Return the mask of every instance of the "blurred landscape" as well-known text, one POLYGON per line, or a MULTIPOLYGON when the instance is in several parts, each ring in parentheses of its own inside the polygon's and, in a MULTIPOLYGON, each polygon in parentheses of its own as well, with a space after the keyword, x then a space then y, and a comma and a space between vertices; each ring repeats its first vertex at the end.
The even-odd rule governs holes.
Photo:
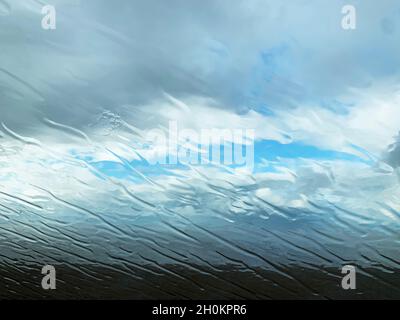
POLYGON ((343 28, 343 1, 209 0, 199 1, 177 0, 167 1, 45 0, 53 16, 53 28, 43 28, 42 0, 0 0, 0 299, 400 299, 400 4, 398 0, 353 0, 354 28, 343 28), (209 153, 202 149, 201 132, 214 129, 228 134, 226 140, 210 141, 206 148, 222 152, 204 164, 198 158, 209 153), (57 270, 57 290, 46 291, 41 288, 41 267, 52 264, 57 270), (347 264, 356 267, 357 289, 341 289, 341 268, 347 264), (222 150, 234 149, 246 162, 230 161, 222 150), (232 139, 235 132, 253 132, 251 139, 232 139))

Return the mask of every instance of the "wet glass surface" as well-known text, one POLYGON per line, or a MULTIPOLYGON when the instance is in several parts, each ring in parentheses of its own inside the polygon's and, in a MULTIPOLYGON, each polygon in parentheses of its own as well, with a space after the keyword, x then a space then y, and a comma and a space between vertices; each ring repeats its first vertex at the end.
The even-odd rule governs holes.
POLYGON ((302 1, 284 4, 273 1, 194 1, 70 1, 0 0, 0 299, 66 298, 71 299, 293 299, 400 298, 400 205, 399 180, 400 146, 399 42, 400 6, 397 1, 365 1, 355 4, 358 14, 356 30, 342 29, 342 2, 302 1), (169 146, 174 134, 182 135, 184 129, 191 129, 192 146, 198 147, 201 130, 254 130, 254 140, 238 143, 247 161, 227 163, 225 153, 219 162, 186 161, 187 141, 176 140, 175 163, 169 146), (42 266, 51 265, 57 269, 57 290, 42 290, 42 266), (357 289, 342 289, 342 267, 348 265, 357 268, 357 289), (43 29, 43 21, 50 12, 41 10, 48 3, 56 9, 55 29, 43 29), (158 140, 148 138, 159 132, 158 140))

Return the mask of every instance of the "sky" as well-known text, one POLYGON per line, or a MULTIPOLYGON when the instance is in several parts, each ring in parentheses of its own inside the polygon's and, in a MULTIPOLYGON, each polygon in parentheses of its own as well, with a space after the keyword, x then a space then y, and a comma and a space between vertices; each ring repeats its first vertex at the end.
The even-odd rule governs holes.
POLYGON ((17 136, 28 137, 61 149, 62 153, 82 153, 97 161, 119 160, 103 148, 112 148, 130 161, 137 160, 137 153, 130 150, 129 144, 134 145, 147 130, 166 127, 169 120, 178 120, 181 128, 250 128, 256 131, 255 152, 256 165, 264 160, 304 158, 319 160, 346 160, 352 162, 381 162, 395 168, 398 164, 398 86, 399 46, 397 26, 400 15, 400 8, 396 1, 353 1, 357 16, 356 30, 344 30, 341 25, 343 1, 332 1, 328 4, 316 1, 294 1, 287 5, 273 1, 239 1, 234 7, 227 1, 175 1, 171 3, 156 1, 137 2, 121 1, 118 5, 105 1, 52 1, 57 11, 57 29, 49 31, 40 28, 42 2, 38 1, 12 2, 2 1, 1 22, 3 26, 0 36, 2 41, 0 77, 3 133, 6 141, 17 136), (96 151, 80 150, 80 139, 101 145, 96 151))
POLYGON ((0 185, 5 201, 13 194, 23 206, 30 202, 54 211, 51 203, 57 199, 101 211, 116 203, 120 205, 130 199, 139 212, 153 212, 172 203, 186 212, 185 201, 192 205, 191 213, 218 212, 235 216, 250 212, 246 205, 262 207, 264 201, 282 208, 312 208, 312 203, 340 205, 361 215, 389 223, 398 223, 399 198, 400 132, 400 5, 397 0, 327 1, 300 0, 287 2, 263 0, 230 1, 226 0, 184 1, 109 1, 103 0, 45 1, 55 6, 57 14, 56 30, 43 30, 41 26, 43 2, 38 0, 14 1, 0 0, 0 185), (197 131, 204 129, 251 129, 255 131, 253 172, 239 167, 213 166, 151 166, 146 159, 146 133, 153 129, 167 130, 169 121, 177 121, 180 127, 197 131), (356 8, 357 21, 356 30, 343 30, 341 8, 349 3, 356 8), (218 194, 223 189, 230 195, 225 203, 201 194, 218 194), (204 209, 198 210, 189 194, 196 194, 204 209))

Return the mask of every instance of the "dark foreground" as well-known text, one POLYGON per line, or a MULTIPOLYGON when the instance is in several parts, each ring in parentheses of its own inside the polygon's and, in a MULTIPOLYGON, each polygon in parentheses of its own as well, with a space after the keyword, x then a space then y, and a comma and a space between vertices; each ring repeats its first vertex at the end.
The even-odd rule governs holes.
POLYGON ((132 265, 105 266, 83 265, 55 265, 57 273, 57 289, 46 291, 41 288, 41 267, 32 265, 16 266, 18 265, 1 265, 0 272, 1 285, 0 299, 400 299, 400 270, 393 270, 374 268, 357 268, 357 290, 342 290, 341 285, 342 276, 339 268, 318 268, 314 270, 301 268, 285 268, 284 272, 278 272, 268 271, 261 268, 251 268, 244 270, 232 265, 218 266, 198 266, 194 265, 182 266, 171 265, 147 266, 132 265))

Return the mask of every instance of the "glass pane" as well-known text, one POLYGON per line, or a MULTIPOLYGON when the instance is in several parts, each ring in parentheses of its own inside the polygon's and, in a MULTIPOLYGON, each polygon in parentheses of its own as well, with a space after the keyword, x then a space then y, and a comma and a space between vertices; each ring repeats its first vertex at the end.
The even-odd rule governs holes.
POLYGON ((0 0, 0 299, 64 298, 69 299, 295 299, 400 298, 399 247, 400 83, 399 1, 365 1, 346 6, 340 1, 180 1, 136 1, 74 0, 70 1, 0 0))

